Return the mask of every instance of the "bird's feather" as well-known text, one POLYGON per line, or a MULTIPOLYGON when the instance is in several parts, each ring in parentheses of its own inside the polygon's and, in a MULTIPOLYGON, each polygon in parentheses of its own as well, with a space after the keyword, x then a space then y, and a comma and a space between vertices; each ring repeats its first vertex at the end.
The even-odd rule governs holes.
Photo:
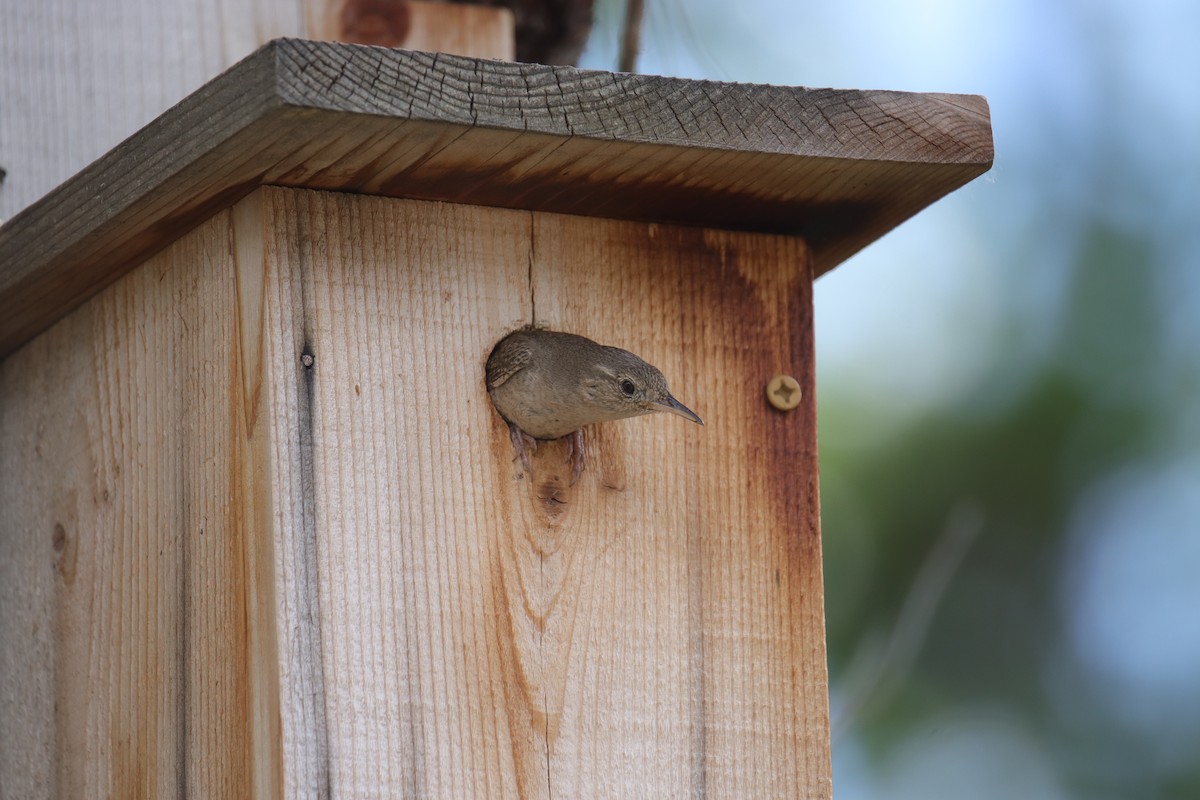
POLYGON ((486 383, 489 390, 495 389, 501 386, 514 375, 531 363, 533 356, 531 348, 524 342, 513 342, 513 346, 503 348, 493 354, 486 364, 486 383))

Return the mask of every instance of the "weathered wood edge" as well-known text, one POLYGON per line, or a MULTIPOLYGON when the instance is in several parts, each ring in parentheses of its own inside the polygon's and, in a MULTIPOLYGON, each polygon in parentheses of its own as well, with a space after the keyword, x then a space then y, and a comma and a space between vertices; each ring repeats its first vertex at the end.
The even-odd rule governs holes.
POLYGON ((820 274, 938 198, 989 169, 993 156, 987 101, 975 96, 824 90, 710 82, 590 71, 283 38, 266 44, 0 227, 0 359, 135 265, 262 183, 301 186, 804 235, 812 245, 820 274), (512 162, 472 174, 470 181, 454 181, 456 158, 474 159, 473 147, 450 145, 469 136, 518 145, 521 164, 536 163, 520 180, 510 177, 512 162), (369 175, 392 143, 418 141, 429 145, 381 184, 369 175), (576 163, 582 154, 620 161, 620 171, 566 174, 560 149, 576 163), (866 165, 864 175, 828 190, 850 164, 866 165), (753 165, 757 183, 742 181, 746 165, 753 165), (664 180, 663 164, 686 170, 664 180), (663 195, 633 202, 658 187, 663 195))
POLYGON ((438 53, 338 45, 305 40, 278 40, 279 91, 284 100, 296 106, 466 126, 623 142, 829 158, 976 164, 991 157, 990 124, 985 100, 977 96, 866 90, 841 90, 693 80, 467 58, 438 53), (945 137, 934 153, 928 140, 911 132, 936 105, 954 106, 964 128, 981 126, 987 130, 987 153, 982 153, 971 135, 945 137), (874 108, 874 118, 852 119, 848 109, 874 108), (369 85, 371 92, 354 91, 369 85))

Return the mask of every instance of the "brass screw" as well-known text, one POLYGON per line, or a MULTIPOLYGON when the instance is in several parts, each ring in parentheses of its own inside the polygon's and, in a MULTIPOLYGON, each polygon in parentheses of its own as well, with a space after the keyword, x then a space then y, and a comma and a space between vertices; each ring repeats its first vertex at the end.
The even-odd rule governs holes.
POLYGON ((769 382, 766 388, 766 393, 769 401, 776 408, 783 411, 789 411, 794 409, 801 403, 802 393, 798 380, 788 375, 776 375, 769 382))

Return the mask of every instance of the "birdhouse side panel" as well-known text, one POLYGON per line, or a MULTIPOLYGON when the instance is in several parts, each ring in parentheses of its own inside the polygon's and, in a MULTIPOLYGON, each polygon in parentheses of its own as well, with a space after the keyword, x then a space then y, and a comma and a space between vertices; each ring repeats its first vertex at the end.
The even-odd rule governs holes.
POLYGON ((246 578, 252 569, 256 496, 249 448, 253 438, 243 381, 232 220, 222 212, 106 288, 0 364, 0 710, 0 784, 11 797, 133 797, 240 796, 252 782, 252 708, 259 700, 250 673, 261 664, 246 578))

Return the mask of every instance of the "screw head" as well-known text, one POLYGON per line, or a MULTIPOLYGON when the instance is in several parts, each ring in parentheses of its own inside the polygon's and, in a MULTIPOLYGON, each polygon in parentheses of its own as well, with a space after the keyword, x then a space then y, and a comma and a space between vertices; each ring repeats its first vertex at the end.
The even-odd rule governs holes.
POLYGON ((802 397, 802 392, 798 381, 790 375, 781 375, 772 378, 767 385, 766 390, 767 397, 772 406, 783 411, 789 411, 794 409, 800 404, 802 397))

